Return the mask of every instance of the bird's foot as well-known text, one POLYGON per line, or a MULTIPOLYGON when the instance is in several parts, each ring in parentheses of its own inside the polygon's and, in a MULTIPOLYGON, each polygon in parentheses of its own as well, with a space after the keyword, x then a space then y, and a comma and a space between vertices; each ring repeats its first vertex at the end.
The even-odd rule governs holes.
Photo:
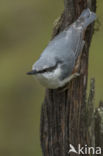
POLYGON ((67 82, 65 86, 59 89, 59 92, 63 92, 67 90, 68 90, 69 86, 71 80, 78 77, 79 75, 80 77, 80 73, 75 73, 73 74, 69 77, 67 82))

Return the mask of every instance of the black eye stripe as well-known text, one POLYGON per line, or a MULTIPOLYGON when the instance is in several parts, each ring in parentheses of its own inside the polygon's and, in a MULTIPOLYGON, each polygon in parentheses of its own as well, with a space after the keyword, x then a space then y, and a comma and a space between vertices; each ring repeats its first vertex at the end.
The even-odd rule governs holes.
POLYGON ((57 68, 58 64, 62 63, 62 61, 57 61, 56 65, 42 70, 41 71, 37 71, 37 73, 41 73, 50 72, 54 70, 55 68, 56 70, 56 66, 57 68))
POLYGON ((37 73, 43 73, 53 71, 57 66, 56 64, 55 66, 44 69, 40 71, 37 71, 37 73))

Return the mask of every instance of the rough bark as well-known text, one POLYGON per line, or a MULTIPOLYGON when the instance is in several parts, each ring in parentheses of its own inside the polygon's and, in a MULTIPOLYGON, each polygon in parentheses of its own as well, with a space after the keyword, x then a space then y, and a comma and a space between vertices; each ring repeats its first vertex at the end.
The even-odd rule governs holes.
MULTIPOLYGON (((81 59, 80 72, 82 73, 79 78, 74 79, 70 82, 67 90, 63 92, 61 92, 57 89, 58 90, 52 90, 48 89, 47 88, 44 102, 42 106, 41 117, 41 143, 43 154, 45 156, 59 156, 76 155, 72 153, 68 155, 69 148, 69 144, 72 144, 76 148, 79 143, 82 147, 86 144, 90 144, 87 136, 86 115, 86 100, 85 102, 86 96, 87 81, 88 73, 88 63, 89 49, 91 40, 93 33, 93 28, 94 24, 93 24, 88 27, 88 28, 85 34, 85 47, 84 47, 81 59)), ((65 6, 64 11, 61 16, 54 29, 53 33, 52 38, 69 25, 74 21, 75 21, 82 11, 83 9, 87 7, 87 0, 65 0, 64 5, 65 6)), ((96 0, 91 0, 91 4, 90 6, 92 11, 96 12, 96 0)))
POLYGON ((101 101, 98 108, 96 109, 95 116, 95 146, 97 147, 101 147, 102 148, 102 152, 101 156, 103 153, 103 102, 101 101))
POLYGON ((87 106, 86 117, 87 121, 86 119, 87 132, 88 146, 91 147, 95 147, 95 108, 94 103, 95 89, 95 80, 93 79, 91 79, 90 88, 89 96, 87 102, 87 106))

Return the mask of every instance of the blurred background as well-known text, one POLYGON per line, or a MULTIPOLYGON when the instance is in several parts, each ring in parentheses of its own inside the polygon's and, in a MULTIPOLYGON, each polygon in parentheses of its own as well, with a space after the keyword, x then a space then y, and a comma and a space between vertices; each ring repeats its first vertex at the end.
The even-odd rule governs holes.
MULTIPOLYGON (((46 0, 45 1, 37 0, 1 0, 0 3, 0 156, 32 156, 36 155, 41 156, 41 151, 39 138, 40 112, 41 106, 44 96, 44 89, 33 77, 25 75, 31 68, 32 64, 36 61, 40 54, 47 44, 51 36, 54 20, 58 18, 63 10, 63 0, 54 0, 50 1, 46 0)), ((103 0, 98 0, 97 9, 97 14, 101 23, 100 30, 94 34, 90 50, 89 69, 89 81, 91 77, 95 77, 96 81, 96 88, 95 105, 98 105, 99 100, 103 99, 103 43, 103 27, 102 23, 103 19, 103 0)))

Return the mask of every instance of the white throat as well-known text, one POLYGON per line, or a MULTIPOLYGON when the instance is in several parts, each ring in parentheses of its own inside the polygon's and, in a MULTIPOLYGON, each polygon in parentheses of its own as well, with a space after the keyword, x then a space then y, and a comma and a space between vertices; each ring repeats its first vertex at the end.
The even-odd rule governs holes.
POLYGON ((36 74, 37 79, 39 80, 42 85, 48 88, 57 88, 59 84, 59 80, 60 82, 59 78, 61 74, 61 69, 59 64, 56 69, 52 71, 48 72, 47 72, 36 74))

